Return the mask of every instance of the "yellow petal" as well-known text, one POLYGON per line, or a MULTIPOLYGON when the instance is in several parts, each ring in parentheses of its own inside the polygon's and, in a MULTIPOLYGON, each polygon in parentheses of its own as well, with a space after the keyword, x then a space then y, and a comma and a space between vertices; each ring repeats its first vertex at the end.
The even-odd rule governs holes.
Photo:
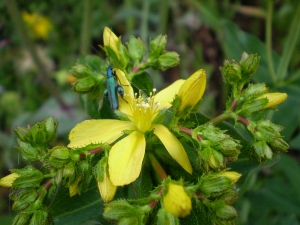
POLYGON ((161 106, 162 107, 169 108, 172 106, 171 103, 173 101, 174 97, 178 92, 180 88, 184 82, 185 80, 180 79, 180 80, 175 81, 175 82, 155 95, 155 102, 159 102, 161 106))
POLYGON ((206 84, 206 75, 205 71, 206 70, 200 69, 190 76, 183 84, 180 88, 178 94, 179 98, 183 101, 182 102, 179 108, 179 111, 181 111, 187 106, 195 106, 197 102, 201 99, 205 90, 206 84))
POLYGON ((103 201, 103 202, 107 203, 111 201, 114 197, 117 189, 117 186, 114 186, 111 181, 108 175, 108 171, 106 169, 106 165, 104 165, 103 170, 104 170, 103 179, 102 181, 98 181, 98 187, 101 197, 103 201))
POLYGON ((123 121, 107 119, 101 120, 86 120, 76 125, 70 132, 69 137, 70 142, 68 146, 70 148, 74 148, 83 147, 89 144, 94 143, 110 143, 114 141, 122 135, 122 130, 130 130, 134 129, 132 121, 123 121))
POLYGON ((143 159, 144 158, 146 142, 143 134, 137 131, 134 131, 126 137, 116 143, 111 149, 109 155, 109 160, 108 162, 110 179, 115 186, 122 186, 130 183, 137 179, 141 171, 143 159))
POLYGON ((8 188, 12 187, 12 185, 16 178, 17 178, 20 176, 16 173, 12 173, 0 179, 0 186, 2 186, 8 188))
POLYGON ((169 153, 186 171, 191 174, 192 172, 192 167, 189 160, 184 148, 177 138, 164 126, 160 124, 156 124, 154 125, 153 126, 154 130, 154 134, 160 139, 169 153))
POLYGON ((119 57, 119 53, 117 49, 118 37, 107 27, 105 27, 104 30, 103 34, 104 46, 108 46, 113 49, 113 50, 119 57))
POLYGON ((131 105, 134 98, 134 93, 129 81, 127 79, 124 73, 124 72, 119 69, 116 69, 115 71, 119 81, 119 85, 121 85, 122 86, 124 90, 124 94, 123 98, 120 96, 118 96, 119 102, 119 110, 124 113, 130 117, 132 116, 132 113, 130 105, 131 105))
POLYGON ((268 93, 266 94, 265 94, 259 97, 258 99, 263 98, 267 98, 268 100, 267 106, 266 104, 263 109, 272 108, 280 104, 286 100, 288 95, 285 93, 268 93))

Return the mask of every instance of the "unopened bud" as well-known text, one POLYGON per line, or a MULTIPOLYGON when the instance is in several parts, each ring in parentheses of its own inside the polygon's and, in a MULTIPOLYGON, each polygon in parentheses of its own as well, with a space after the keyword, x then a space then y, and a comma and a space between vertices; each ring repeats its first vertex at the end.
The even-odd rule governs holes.
POLYGON ((49 156, 48 162, 52 165, 56 167, 60 168, 67 164, 70 160, 69 149, 65 147, 57 146, 53 148, 49 151, 48 157, 49 156))
POLYGON ((44 211, 45 210, 37 209, 39 210, 34 210, 34 212, 30 221, 30 224, 42 224, 46 225, 51 224, 48 220, 49 215, 48 212, 44 211))
POLYGON ((33 188, 32 190, 26 189, 28 190, 27 193, 22 193, 14 203, 12 208, 14 209, 12 210, 24 210, 26 208, 37 199, 38 195, 38 193, 33 188))
POLYGON ((265 141, 259 141, 255 143, 254 142, 253 146, 255 154, 259 161, 259 162, 264 161, 268 159, 271 159, 273 155, 273 153, 271 149, 267 144, 265 141))
POLYGON ((230 179, 231 181, 231 185, 234 185, 239 179, 239 178, 243 175, 239 173, 234 171, 222 171, 216 176, 224 176, 230 179))
POLYGON ((189 215, 192 207, 191 199, 187 194, 182 185, 177 184, 170 182, 168 185, 167 192, 164 196, 163 199, 163 203, 166 210, 174 216, 177 217, 185 217, 189 215))
POLYGON ((144 43, 143 42, 140 38, 135 38, 134 36, 130 36, 129 38, 128 47, 129 54, 131 59, 133 60, 134 64, 135 65, 136 65, 141 61, 144 56, 146 52, 146 48, 144 43))
POLYGON ((268 142, 269 146, 272 148, 273 152, 279 153, 280 152, 286 152, 289 148, 288 142, 287 144, 282 138, 274 138, 272 141, 268 142))
POLYGON ((169 68, 174 67, 178 65, 180 61, 178 53, 174 52, 165 52, 161 54, 158 59, 158 69, 165 70, 169 68))
POLYGON ((44 178, 43 173, 39 170, 31 166, 27 166, 27 167, 20 169, 14 169, 10 170, 14 173, 16 173, 20 176, 17 178, 16 178, 12 185, 12 187, 17 188, 35 187, 39 187, 44 178))
POLYGON ((17 178, 20 176, 16 173, 12 173, 0 179, 0 186, 2 186, 8 188, 12 187, 13 182, 17 179, 15 178, 17 178))
POLYGON ((75 92, 82 93, 86 93, 92 90, 94 87, 96 83, 94 79, 90 76, 89 76, 87 77, 86 77, 76 81, 73 85, 72 88, 75 92))
POLYGON ((233 207, 229 205, 225 205, 221 207, 216 209, 216 216, 221 219, 226 220, 231 220, 237 217, 238 215, 234 207, 233 207))
POLYGON ((241 72, 241 68, 239 64, 234 61, 231 61, 225 60, 224 65, 224 67, 220 68, 223 76, 227 83, 231 84, 232 85, 236 84, 237 82, 241 80, 242 76, 241 72))
POLYGON ((152 55, 157 57, 164 51, 167 41, 167 36, 165 35, 160 35, 155 38, 155 39, 150 42, 150 52, 151 50, 150 55, 152 55))
POLYGON ((285 101, 287 98, 287 94, 285 93, 268 93, 266 94, 265 94, 259 97, 258 99, 266 99, 268 100, 267 104, 262 108, 266 109, 269 108, 273 108, 285 101))
POLYGON ((59 122, 52 117, 50 117, 48 118, 43 121, 45 124, 45 129, 47 133, 47 142, 49 143, 53 141, 56 137, 58 123, 59 122))
POLYGON ((75 67, 74 65, 70 71, 71 74, 75 77, 80 79, 81 78, 87 77, 91 75, 92 73, 92 72, 91 68, 85 65, 81 64, 76 64, 75 67))
POLYGON ((242 57, 240 61, 240 65, 242 69, 242 75, 244 80, 249 80, 256 72, 259 65, 260 58, 261 57, 256 54, 252 54, 248 55, 246 52, 243 52, 242 57))
POLYGON ((16 127, 14 130, 14 132, 21 141, 25 142, 29 140, 31 138, 29 137, 30 133, 29 130, 23 127, 16 127))
POLYGON ((19 213, 15 216, 13 220, 12 225, 25 225, 29 224, 30 218, 32 217, 32 213, 25 212, 21 212, 19 213))

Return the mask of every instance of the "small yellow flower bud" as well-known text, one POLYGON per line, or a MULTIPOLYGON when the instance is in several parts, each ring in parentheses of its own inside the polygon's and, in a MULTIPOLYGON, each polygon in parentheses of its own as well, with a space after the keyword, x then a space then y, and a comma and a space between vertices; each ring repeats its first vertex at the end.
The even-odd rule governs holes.
POLYGON ((69 193, 70 197, 72 197, 78 194, 79 194, 78 188, 78 184, 81 179, 82 181, 82 176, 79 176, 75 182, 69 186, 69 193))
POLYGON ((239 179, 239 178, 243 175, 239 173, 234 171, 224 171, 220 173, 219 172, 218 176, 224 176, 230 179, 231 181, 231 185, 234 185, 239 179))
POLYGON ((16 173, 12 173, 0 179, 0 186, 2 186, 8 188, 12 187, 12 185, 16 178, 17 178, 20 176, 16 173))
POLYGON ((107 27, 105 27, 104 30, 103 34, 103 38, 104 46, 108 46, 117 54, 118 58, 120 58, 117 46, 118 41, 118 37, 107 27))
POLYGON ((192 206, 191 200, 190 198, 185 191, 183 186, 173 183, 169 183, 168 187, 168 191, 164 197, 163 198, 163 203, 166 210, 173 215, 177 217, 185 217, 190 214, 190 213, 192 206))
POLYGON ((287 94, 285 93, 267 93, 269 94, 265 94, 259 97, 258 99, 263 98, 267 98, 268 100, 267 106, 266 104, 263 109, 272 108, 280 104, 286 100, 287 96, 287 94))
POLYGON ((103 201, 103 202, 107 203, 111 201, 114 197, 117 189, 117 186, 114 186, 111 181, 106 171, 103 175, 103 179, 102 181, 98 181, 98 187, 101 197, 103 201))
POLYGON ((200 69, 190 76, 183 84, 180 88, 178 93, 178 97, 182 100, 180 107, 179 106, 179 111, 182 111, 185 107, 190 106, 195 106, 197 102, 201 99, 205 90, 206 84, 206 74, 205 70, 201 69, 200 69))

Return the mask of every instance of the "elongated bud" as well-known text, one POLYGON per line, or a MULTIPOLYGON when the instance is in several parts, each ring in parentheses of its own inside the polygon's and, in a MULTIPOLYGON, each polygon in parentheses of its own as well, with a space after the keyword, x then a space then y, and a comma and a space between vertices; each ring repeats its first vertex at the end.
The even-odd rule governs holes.
POLYGON ((163 199, 163 203, 166 210, 174 216, 177 217, 185 217, 189 215, 192 207, 191 199, 187 194, 182 185, 177 184, 170 182, 168 185, 167 193, 164 195, 163 199))
POLYGON ((287 94, 285 93, 269 93, 265 94, 259 97, 258 99, 261 99, 266 98, 268 101, 268 103, 263 107, 264 109, 271 108, 275 107, 283 102, 287 99, 287 94))
POLYGON ((43 173, 37 169, 31 166, 28 166, 22 169, 14 169, 10 170, 14 173, 16 173, 20 176, 17 178, 16 178, 12 185, 12 187, 17 188, 36 187, 39 187, 40 185, 40 184, 44 178, 43 173))
POLYGON ((98 187, 101 197, 105 203, 111 202, 110 201, 114 198, 117 188, 117 186, 114 186, 111 181, 108 174, 107 160, 108 159, 104 157, 101 161, 99 161, 95 167, 95 174, 98 186, 98 187))
POLYGON ((119 40, 118 41, 118 37, 107 27, 105 27, 104 30, 103 34, 103 38, 104 46, 109 46, 115 53, 118 57, 119 59, 120 57, 120 55, 119 54, 117 45, 119 40))
POLYGON ((239 173, 234 171, 222 171, 216 176, 224 176, 230 179, 231 180, 231 184, 232 186, 239 180, 242 175, 242 174, 239 173))
POLYGON ((12 185, 16 178, 17 178, 20 176, 16 173, 12 173, 0 179, 0 186, 2 186, 8 188, 12 187, 12 185))
POLYGON ((181 100, 181 104, 178 110, 181 111, 185 108, 188 107, 193 107, 199 102, 203 95, 206 87, 206 74, 205 70, 201 69, 200 69, 190 76, 182 85, 179 90, 177 95, 181 100))

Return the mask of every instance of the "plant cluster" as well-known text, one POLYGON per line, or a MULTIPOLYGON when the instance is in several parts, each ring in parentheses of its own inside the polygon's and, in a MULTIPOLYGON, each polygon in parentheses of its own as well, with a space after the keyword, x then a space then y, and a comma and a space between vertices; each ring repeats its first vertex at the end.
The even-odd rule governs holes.
POLYGON ((233 88, 224 113, 213 119, 208 118, 198 112, 206 86, 206 72, 202 69, 195 72, 186 80, 180 79, 158 93, 154 87, 146 71, 147 68, 163 70, 176 66, 179 62, 178 53, 165 51, 167 36, 160 35, 150 42, 150 52, 139 38, 131 37, 125 45, 110 29, 105 28, 103 49, 113 70, 117 84, 114 88, 123 87, 124 96, 118 95, 119 110, 111 110, 106 99, 99 105, 106 88, 104 82, 108 78, 104 75, 109 65, 99 57, 89 56, 81 59, 70 71, 77 78, 73 85, 73 90, 81 95, 86 111, 93 118, 77 124, 70 132, 69 137, 70 143, 66 146, 51 146, 55 138, 58 124, 54 118, 48 118, 28 128, 18 127, 15 130, 21 154, 29 163, 27 167, 20 169, 12 169, 10 175, 0 179, 0 185, 12 188, 13 209, 21 212, 14 219, 13 224, 52 224, 51 201, 58 187, 62 185, 69 189, 70 197, 87 191, 92 179, 96 180, 101 197, 104 203, 104 218, 122 224, 191 224, 194 220, 201 224, 234 224, 237 213, 232 204, 238 196, 237 184, 241 176, 248 176, 238 169, 232 170, 240 157, 248 156, 254 166, 270 161, 274 154, 286 152, 289 147, 280 134, 282 127, 264 119, 263 112, 274 108, 288 97, 285 93, 269 93, 265 84, 248 84, 258 67, 260 58, 255 54, 243 54, 240 62, 226 61, 221 69, 224 80, 233 88), (247 140, 237 132, 238 128, 246 131, 249 136, 247 140), (222 122, 229 119, 234 121, 234 126, 222 122), (114 199, 117 191, 119 199, 114 199))

